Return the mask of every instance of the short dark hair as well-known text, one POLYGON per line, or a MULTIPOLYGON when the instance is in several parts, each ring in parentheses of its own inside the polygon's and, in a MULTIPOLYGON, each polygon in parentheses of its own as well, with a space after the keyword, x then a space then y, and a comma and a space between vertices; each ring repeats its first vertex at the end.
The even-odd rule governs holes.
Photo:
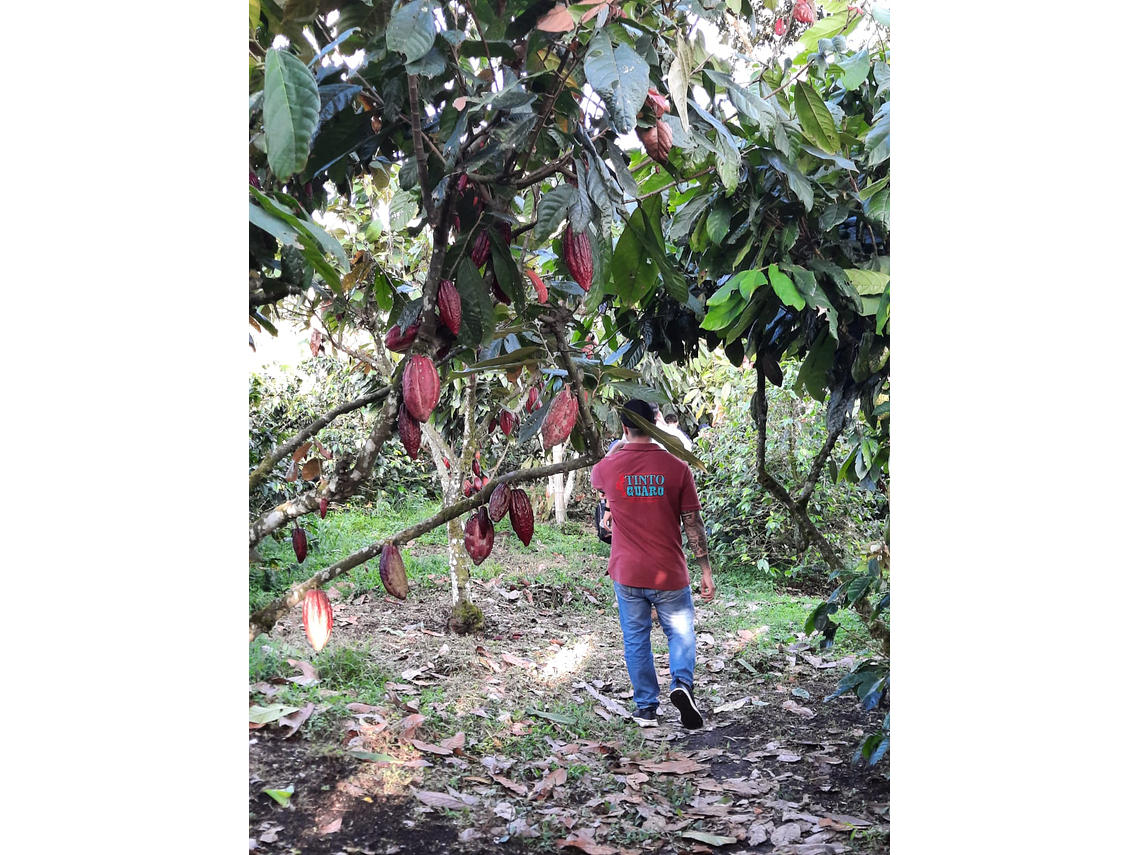
POLYGON ((679 419, 676 413, 670 413, 664 417, 667 424, 674 424, 679 423, 679 419))
POLYGON ((656 415, 652 403, 636 398, 627 401, 621 409, 621 422, 634 436, 642 436, 646 434, 632 419, 627 416, 626 411, 634 413, 652 424, 655 420, 656 415))

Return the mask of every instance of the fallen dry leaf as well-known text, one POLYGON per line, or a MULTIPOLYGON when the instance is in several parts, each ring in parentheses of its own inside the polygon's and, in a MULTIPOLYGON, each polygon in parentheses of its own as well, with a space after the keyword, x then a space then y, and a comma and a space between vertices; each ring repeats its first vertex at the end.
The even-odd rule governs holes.
POLYGON ((775 829, 770 836, 771 843, 777 847, 798 841, 801 837, 801 830, 798 824, 794 822, 788 822, 775 829))
POLYGON ((461 731, 452 736, 441 743, 441 747, 453 751, 457 751, 463 748, 465 743, 465 733, 461 731))
POLYGON ((850 826, 859 827, 869 827, 872 823, 868 820, 852 816, 833 814, 826 814, 819 822, 820 827, 834 826, 832 827, 846 828, 850 826))
POLYGON ((287 687, 278 685, 274 685, 266 682, 259 682, 250 686, 250 691, 259 693, 269 698, 276 694, 283 692, 287 687))
POLYGON ((288 664, 298 669, 302 672, 300 676, 296 676, 288 678, 289 681, 301 686, 306 686, 317 682, 319 678, 317 670, 309 662, 292 659, 288 659, 288 664))
POLYGON ((413 794, 418 800, 431 807, 439 808, 458 809, 468 809, 470 806, 458 798, 445 793, 432 792, 413 789, 413 794))
POLYGON ((576 834, 567 838, 555 841, 560 848, 575 847, 590 855, 619 855, 619 849, 615 847, 597 843, 592 838, 576 834))
POLYGON ((765 822, 758 820, 752 823, 748 829, 748 846, 755 846, 765 842, 768 834, 765 822))
POLYGON ((798 762, 802 756, 786 751, 778 753, 777 760, 783 762, 798 762))
POLYGON ((708 770, 709 765, 699 763, 687 758, 682 759, 670 760, 653 763, 639 763, 641 770, 645 771, 669 774, 686 774, 708 770))
POLYGON ((697 840, 715 846, 721 846, 738 843, 736 837, 728 837, 697 831, 684 831, 680 836, 684 838, 697 840))
POLYGON ((339 817, 327 824, 319 827, 319 833, 325 835, 335 833, 341 829, 342 821, 342 817, 339 817))
POLYGON ((409 740, 409 743, 421 751, 442 756, 448 756, 452 754, 452 750, 444 747, 413 738, 409 740))
POLYGON ((526 668, 536 668, 537 666, 535 662, 517 657, 510 653, 506 653, 501 656, 502 661, 508 664, 526 668))
POLYGON ((490 778, 512 792, 516 793, 517 795, 524 796, 527 794, 527 787, 511 780, 501 775, 492 774, 490 778))
POLYGON ((532 796, 537 799, 542 799, 549 795, 555 787, 565 785, 567 778, 567 774, 564 768, 559 767, 551 770, 538 782, 535 785, 532 792, 532 796))
POLYGON ((315 709, 315 704, 310 702, 301 709, 290 715, 282 717, 278 721, 278 727, 289 727, 288 732, 284 734, 283 738, 288 738, 294 735, 300 727, 311 715, 315 709))
POLYGON ((423 724, 426 720, 425 716, 419 713, 413 713, 402 720, 397 728, 401 731, 400 739, 404 741, 411 741, 417 728, 423 724))
POLYGON ((790 699, 781 704, 782 708, 798 715, 808 718, 815 718, 815 713, 810 709, 798 704, 790 699))

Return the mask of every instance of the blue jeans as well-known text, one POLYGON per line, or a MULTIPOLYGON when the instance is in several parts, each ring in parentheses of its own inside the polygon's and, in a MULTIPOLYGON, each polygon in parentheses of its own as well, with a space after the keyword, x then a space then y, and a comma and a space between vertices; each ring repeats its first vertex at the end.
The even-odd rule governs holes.
POLYGON ((650 640, 652 624, 651 607, 656 606, 659 621, 667 637, 672 681, 670 690, 676 687, 679 681, 692 687, 695 664, 696 640, 694 626, 694 608, 690 588, 668 591, 630 587, 615 582, 614 587, 617 598, 620 623, 623 635, 625 658, 634 693, 634 702, 638 708, 656 708, 659 702, 659 687, 650 640))

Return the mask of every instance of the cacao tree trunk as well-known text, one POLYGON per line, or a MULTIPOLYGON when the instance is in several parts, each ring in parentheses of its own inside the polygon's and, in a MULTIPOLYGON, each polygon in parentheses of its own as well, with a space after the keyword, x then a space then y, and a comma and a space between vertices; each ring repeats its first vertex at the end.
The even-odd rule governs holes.
MULTIPOLYGON (((550 477, 550 484, 554 503, 555 521, 560 527, 566 520, 565 478, 561 472, 550 477)), ((559 444, 552 447, 553 461, 556 464, 563 462, 564 444, 559 444)))

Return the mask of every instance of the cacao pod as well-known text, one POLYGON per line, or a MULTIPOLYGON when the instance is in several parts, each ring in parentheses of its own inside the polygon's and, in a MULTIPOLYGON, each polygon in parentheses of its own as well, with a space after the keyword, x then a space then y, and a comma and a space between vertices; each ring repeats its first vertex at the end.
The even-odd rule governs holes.
POLYGON ((759 361, 763 372, 766 378, 774 385, 778 387, 782 387, 783 377, 782 370, 776 358, 769 351, 763 351, 760 355, 759 361))
POLYGON ((320 652, 329 640, 333 625, 333 618, 330 601, 326 593, 322 589, 316 588, 308 591, 305 596, 302 615, 304 629, 309 642, 316 652, 320 652))
POLYGON ((465 497, 470 497, 476 491, 470 479, 464 479, 463 492, 465 497))
POLYGON ((319 514, 321 519, 324 519, 326 517, 328 506, 328 499, 323 497, 320 501, 319 514))
POLYGON ((301 527, 295 527, 292 533, 292 543, 298 563, 303 563, 307 555, 307 538, 306 533, 301 527))
POLYGON ((667 97, 658 92, 654 87, 650 87, 646 101, 652 108, 657 118, 660 120, 664 113, 669 112, 670 106, 667 97))
POLYGON ((409 589, 405 568, 399 549, 393 544, 386 544, 383 548, 380 560, 380 571, 382 582, 387 592, 398 599, 402 600, 406 599, 409 589))
POLYGON ((487 262, 490 256, 491 250, 491 244, 489 236, 486 229, 482 229, 476 237, 473 243, 471 253, 471 259, 477 268, 482 268, 487 262))
POLYGON ((542 280, 534 270, 526 269, 525 273, 529 278, 534 286, 540 304, 545 304, 548 299, 548 290, 542 280))
POLYGON ((509 509, 511 501, 511 488, 509 484, 505 483, 500 483, 492 493, 489 502, 489 516, 495 522, 499 522, 507 513, 509 509))
POLYGON ((467 187, 469 183, 469 177, 466 173, 462 173, 458 179, 456 189, 458 193, 462 193, 467 187))
POLYGON ((532 413, 541 406, 539 389, 536 387, 532 387, 529 393, 525 408, 528 414, 532 413))
POLYGON ((578 403, 576 397, 569 388, 564 388, 554 399, 543 422, 542 431, 544 449, 548 450, 555 445, 562 443, 568 438, 574 427, 578 413, 578 403))
POLYGON ((797 0, 792 13, 795 20, 801 23, 814 23, 816 20, 816 12, 814 3, 809 0, 797 0))
POLYGON ((482 471, 480 462, 478 458, 477 458, 472 461, 472 473, 477 479, 482 477, 482 471))
POLYGON ((486 506, 481 506, 478 511, 468 519, 465 525, 464 546, 476 566, 480 565, 491 553, 494 540, 494 527, 488 515, 486 506))
POLYGON ((638 129, 638 134, 650 157, 660 163, 667 163, 669 153, 672 147, 672 132, 670 126, 659 118, 655 127, 638 129))
POLYGON ((525 491, 521 489, 513 489, 510 496, 509 511, 512 528, 524 546, 528 546, 533 536, 534 530, 534 521, 531 503, 525 491))
POLYGON ((459 335, 461 312, 461 299, 453 280, 441 280, 438 292, 438 315, 441 322, 455 335, 459 335))
POLYGON ((392 326, 388 331, 385 338, 385 344, 389 350, 398 353, 403 353, 410 349, 418 332, 419 327, 419 323, 417 322, 410 325, 405 332, 401 335, 399 325, 392 326))
POLYGON ((592 283, 593 268, 592 245, 588 231, 575 234, 568 222, 563 239, 563 254, 568 269, 574 279, 585 291, 589 291, 592 283))
POLYGON ((775 34, 778 36, 782 36, 786 31, 786 21, 782 18, 778 18, 775 23, 774 28, 775 34))
POLYGON ((402 443, 408 454, 413 460, 417 459, 421 447, 422 437, 420 425, 408 412, 407 408, 401 403, 398 418, 398 432, 402 443))
POLYGON ((437 369, 430 359, 421 355, 412 355, 403 373, 402 383, 403 395, 403 403, 409 415, 418 422, 426 422, 439 401, 440 393, 440 379, 437 369))
POLYGON ((511 436, 515 427, 516 419, 512 412, 504 410, 500 412, 498 419, 499 426, 505 436, 511 436))
POLYGON ((503 291, 498 282, 497 276, 492 275, 491 280, 492 293, 498 301, 506 305, 511 305, 511 298, 503 291))

